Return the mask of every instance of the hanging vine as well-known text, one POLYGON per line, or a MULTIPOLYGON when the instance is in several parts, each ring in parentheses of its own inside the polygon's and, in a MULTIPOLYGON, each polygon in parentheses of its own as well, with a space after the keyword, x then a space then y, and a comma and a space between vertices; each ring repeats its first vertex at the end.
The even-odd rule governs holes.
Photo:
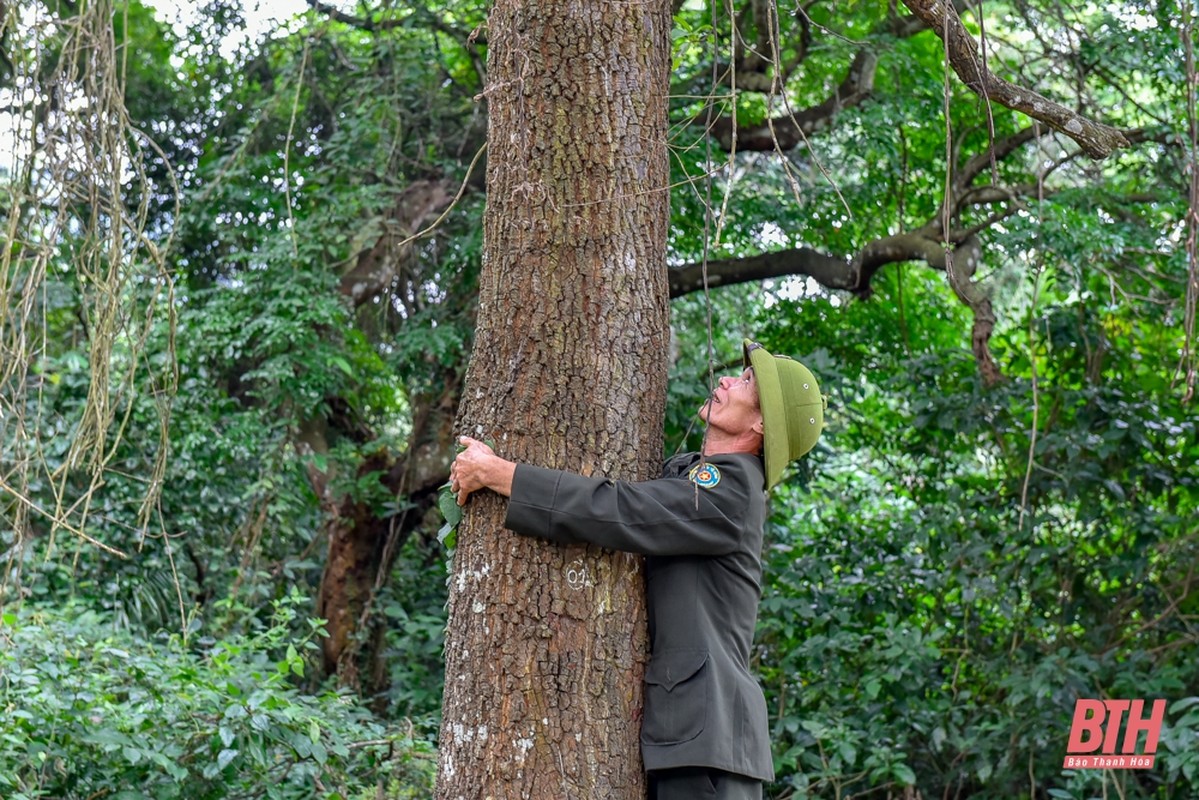
POLYGON ((1196 382, 1196 365, 1197 357, 1194 339, 1197 301, 1199 297, 1199 123, 1197 119, 1196 96, 1199 83, 1194 54, 1194 7, 1188 3, 1183 3, 1181 29, 1185 55, 1186 77, 1185 100, 1188 128, 1189 202, 1187 213, 1187 228, 1186 251, 1188 271, 1184 318, 1185 341, 1180 366, 1184 376, 1184 402, 1189 403, 1194 397, 1196 382))
POLYGON ((151 469, 138 477, 143 488, 136 513, 139 547, 153 531, 166 463, 169 414, 176 386, 174 286, 164 258, 171 241, 155 241, 146 228, 152 204, 166 196, 179 203, 172 177, 164 187, 148 177, 148 163, 168 159, 130 119, 124 104, 127 48, 114 31, 128 29, 127 9, 109 0, 99 0, 59 13, 36 4, 20 10, 12 4, 1 6, 0 38, 9 43, 10 75, 2 92, 11 151, 1 154, 0 187, 6 245, 0 252, 0 528, 10 531, 0 550, 8 553, 0 590, 9 585, 32 536, 46 536, 45 554, 53 555, 60 532, 121 557, 128 553, 89 534, 89 522, 115 472, 114 459, 139 403, 151 405, 158 420, 158 446, 147 459, 151 469), (74 410, 47 403, 48 386, 83 368, 59 366, 52 316, 67 304, 73 311, 87 355, 87 398, 74 410), (151 364, 146 356, 150 336, 165 340, 166 360, 151 364))

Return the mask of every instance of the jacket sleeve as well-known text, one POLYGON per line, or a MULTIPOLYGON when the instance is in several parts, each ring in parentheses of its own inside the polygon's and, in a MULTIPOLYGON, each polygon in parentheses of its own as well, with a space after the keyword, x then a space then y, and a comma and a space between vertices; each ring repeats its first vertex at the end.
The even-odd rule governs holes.
POLYGON ((652 555, 721 555, 736 551, 743 527, 749 488, 742 476, 729 475, 713 488, 701 488, 686 479, 670 478, 640 482, 611 481, 522 464, 517 466, 504 526, 518 533, 562 543, 590 543, 609 549, 652 555))

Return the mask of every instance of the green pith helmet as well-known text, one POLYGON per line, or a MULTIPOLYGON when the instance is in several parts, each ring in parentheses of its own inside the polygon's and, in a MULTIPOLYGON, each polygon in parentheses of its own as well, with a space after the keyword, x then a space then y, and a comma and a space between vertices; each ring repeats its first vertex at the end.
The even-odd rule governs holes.
POLYGON ((767 490, 776 484, 787 464, 803 456, 814 446, 822 431, 825 402, 814 376, 804 365, 786 356, 775 356, 747 338, 744 342, 745 367, 753 367, 763 421, 764 457, 767 490))

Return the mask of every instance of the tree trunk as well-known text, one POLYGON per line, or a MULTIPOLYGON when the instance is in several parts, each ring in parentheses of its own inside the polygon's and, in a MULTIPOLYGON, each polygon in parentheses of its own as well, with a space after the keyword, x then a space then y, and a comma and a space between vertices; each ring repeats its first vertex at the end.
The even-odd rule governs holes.
MULTIPOLYGON (((488 202, 477 336, 459 416, 460 431, 489 442, 506 458, 588 474, 630 479, 655 478, 660 467, 668 336, 665 242, 668 223, 666 128, 670 17, 668 3, 550 3, 497 0, 489 19, 489 123, 488 202)), ((517 536, 503 528, 504 501, 489 492, 473 497, 459 531, 451 576, 438 797, 447 800, 483 798, 643 798, 645 790, 639 751, 641 684, 645 653, 644 585, 641 558, 584 547, 567 548, 517 536)))
MULTIPOLYGON (((372 474, 402 509, 397 515, 382 517, 375 497, 331 496, 327 476, 310 470, 311 482, 327 513, 328 548, 316 604, 316 614, 326 620, 327 637, 322 640, 322 661, 325 674, 337 674, 339 684, 373 696, 386 689, 385 673, 378 662, 376 630, 362 630, 379 625, 371 619, 374 596, 391 569, 398 552, 436 502, 438 487, 446 482, 453 451, 452 411, 460 402, 461 374, 455 370, 440 370, 433 382, 435 391, 412 393, 413 422, 407 450, 398 457, 383 450, 363 460, 356 477, 359 483, 372 474)), ((353 437, 359 445, 375 434, 365 430, 344 430, 339 434, 353 437)), ((306 445, 313 451, 326 452, 328 446, 309 435, 306 445)))

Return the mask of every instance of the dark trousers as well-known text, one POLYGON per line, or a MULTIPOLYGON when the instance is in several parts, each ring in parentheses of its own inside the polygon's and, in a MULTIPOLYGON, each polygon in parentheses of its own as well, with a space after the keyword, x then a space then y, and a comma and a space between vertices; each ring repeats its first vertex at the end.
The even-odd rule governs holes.
POLYGON ((762 784, 759 780, 711 768, 680 768, 654 771, 648 774, 649 784, 649 800, 762 800, 762 784))

